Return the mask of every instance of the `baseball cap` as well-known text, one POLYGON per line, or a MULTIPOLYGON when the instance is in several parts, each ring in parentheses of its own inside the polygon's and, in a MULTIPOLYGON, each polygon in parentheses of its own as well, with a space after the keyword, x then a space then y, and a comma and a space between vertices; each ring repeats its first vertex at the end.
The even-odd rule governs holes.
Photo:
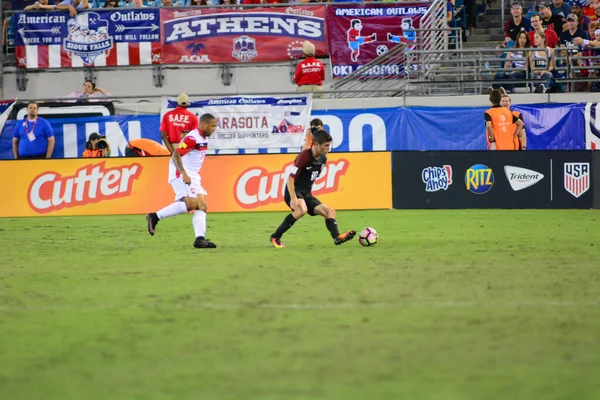
POLYGON ((183 93, 178 96, 177 101, 178 105, 186 107, 187 106, 189 106, 189 98, 187 94, 183 94, 183 93))
POLYGON ((514 2, 513 4, 512 2, 511 8, 522 8, 522 5, 520 3, 514 2))
POLYGON ((539 10, 541 8, 545 8, 549 7, 549 3, 545 1, 543 1, 539 2, 536 6, 536 10, 539 10))
POLYGON ((98 133, 93 133, 89 135, 89 140, 96 140, 101 139, 106 137, 104 136, 103 136, 98 133))
POLYGON ((303 51, 306 55, 310 56, 315 54, 315 45, 308 41, 304 41, 303 44, 303 51))
POLYGON ((574 21, 578 21, 578 19, 577 15, 576 15, 572 13, 570 14, 568 14, 568 16, 566 18, 567 21, 571 20, 574 21))

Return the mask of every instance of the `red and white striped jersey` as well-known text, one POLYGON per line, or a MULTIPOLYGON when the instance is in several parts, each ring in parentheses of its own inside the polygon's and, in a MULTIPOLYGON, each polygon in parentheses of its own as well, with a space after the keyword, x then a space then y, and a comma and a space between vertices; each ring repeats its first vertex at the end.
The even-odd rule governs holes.
MULTIPOLYGON (((208 148, 208 139, 197 129, 190 131, 179 144, 175 150, 177 152, 182 155, 182 164, 187 174, 191 177, 198 176, 203 163, 206 156, 206 152, 208 148)), ((169 181, 180 177, 180 174, 171 158, 169 169, 169 181)))

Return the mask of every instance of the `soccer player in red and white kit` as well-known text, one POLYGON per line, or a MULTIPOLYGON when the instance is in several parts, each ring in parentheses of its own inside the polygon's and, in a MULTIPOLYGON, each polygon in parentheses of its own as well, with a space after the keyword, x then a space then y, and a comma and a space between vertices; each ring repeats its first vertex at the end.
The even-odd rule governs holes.
POLYGON ((193 224, 195 236, 194 248, 216 248, 216 244, 205 239, 206 225, 206 213, 207 207, 205 198, 207 194, 201 183, 201 178, 199 172, 205 159, 208 143, 208 139, 216 129, 216 118, 211 114, 205 113, 200 118, 199 129, 195 129, 187 134, 174 151, 169 166, 169 181, 175 193, 175 202, 169 205, 155 213, 151 213, 146 216, 148 232, 154 236, 156 226, 161 219, 193 211, 193 224))
POLYGON ((320 129, 313 134, 313 143, 311 148, 302 151, 295 159, 294 166, 288 179, 283 198, 292 211, 284 220, 270 238, 271 243, 278 248, 285 248, 281 238, 284 233, 292 227, 296 221, 308 213, 311 216, 320 215, 325 218, 325 224, 330 233, 335 245, 339 245, 353 238, 356 234, 355 229, 340 234, 336 219, 336 213, 334 209, 322 203, 312 195, 312 187, 318 176, 322 173, 327 161, 326 155, 331 148, 332 138, 327 131, 320 129))
MULTIPOLYGON (((306 58, 297 65, 294 77, 294 81, 297 83, 299 92, 314 92, 323 90, 322 85, 325 78, 325 69, 323 63, 314 57, 315 51, 315 46, 308 41, 304 41, 303 46, 303 51, 306 57, 306 58)), ((318 95, 314 97, 319 97, 322 95, 318 95)))
POLYGON ((195 114, 187 110, 190 103, 189 98, 186 94, 180 94, 177 99, 178 105, 175 109, 168 112, 163 116, 160 129, 161 135, 165 145, 171 154, 173 154, 174 149, 181 140, 181 136, 193 130, 198 128, 198 119, 195 114))

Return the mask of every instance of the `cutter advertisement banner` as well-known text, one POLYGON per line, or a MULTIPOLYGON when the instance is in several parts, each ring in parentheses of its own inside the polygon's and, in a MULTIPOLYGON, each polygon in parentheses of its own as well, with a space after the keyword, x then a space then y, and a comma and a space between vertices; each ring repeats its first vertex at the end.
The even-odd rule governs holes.
MULTIPOLYGON (((0 161, 0 184, 5 194, 0 205, 0 217, 64 215, 139 214, 157 211, 174 201, 174 194, 168 182, 168 169, 169 157, 142 157, 134 158, 41 160, 29 161, 0 161)), ((296 156, 291 154, 229 155, 208 156, 202 169, 202 184, 208 193, 206 198, 211 212, 277 211, 288 210, 283 197, 284 186, 296 156)), ((312 193, 323 202, 338 210, 351 209, 391 209, 392 192, 391 183, 391 157, 389 152, 373 153, 333 153, 329 155, 326 169, 315 182, 312 193)))

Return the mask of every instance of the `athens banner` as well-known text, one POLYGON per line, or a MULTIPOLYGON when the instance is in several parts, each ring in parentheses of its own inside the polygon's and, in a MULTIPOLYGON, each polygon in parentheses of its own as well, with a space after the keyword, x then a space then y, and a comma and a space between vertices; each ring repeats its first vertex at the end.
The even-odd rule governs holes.
MULTIPOLYGON (((213 150, 226 150, 272 148, 289 148, 297 150, 302 146, 305 131, 309 125, 312 105, 312 93, 289 96, 274 97, 254 96, 241 96, 217 98, 199 101, 193 101, 187 109, 198 114, 209 113, 217 117, 217 127, 216 131, 209 140, 209 148, 213 150)), ((164 97, 162 101, 161 115, 176 107, 177 103, 175 98, 164 97)))
POLYGON ((118 11, 99 11, 79 12, 74 18, 65 12, 16 13, 16 55, 18 67, 35 69, 98 66, 157 64, 161 63, 160 47, 159 10, 136 10, 131 9, 118 11))
MULTIPOLYGON (((428 3, 406 4, 402 3, 391 5, 357 5, 327 6, 327 27, 333 77, 343 77, 355 71, 399 43, 404 43, 414 47, 417 38, 414 29, 419 28, 420 17, 428 10, 428 3)), ((403 76, 404 70, 399 66, 391 66, 383 69, 379 67, 365 72, 366 74, 381 75, 394 75, 403 76)))
MULTIPOLYGON (((0 217, 60 215, 138 214, 156 211, 174 201, 174 194, 167 181, 169 157, 143 157, 139 158, 85 159, 25 161, 0 161, 0 186, 5 194, 0 205, 0 217)), ((295 155, 278 154, 266 155, 238 155, 208 156, 202 170, 202 184, 208 192, 207 200, 210 212, 255 211, 282 210, 288 209, 283 200, 284 186, 293 164, 295 155)), ((313 194, 323 202, 337 209, 358 209, 391 208, 391 157, 389 152, 374 153, 334 153, 329 155, 326 169, 316 181, 313 187, 313 194)))
POLYGON ((160 10, 161 19, 162 51, 163 63, 234 63, 282 61, 303 57, 302 42, 307 39, 315 45, 317 56, 327 55, 327 45, 325 39, 325 6, 307 6, 303 7, 269 8, 258 8, 239 10, 229 8, 219 9, 168 9, 164 8, 160 10))

